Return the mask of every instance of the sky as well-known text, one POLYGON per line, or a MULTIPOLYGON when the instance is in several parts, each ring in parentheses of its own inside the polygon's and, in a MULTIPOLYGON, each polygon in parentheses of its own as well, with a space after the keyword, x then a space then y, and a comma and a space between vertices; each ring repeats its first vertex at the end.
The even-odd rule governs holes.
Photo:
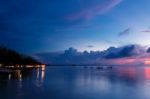
POLYGON ((70 47, 74 47, 80 51, 88 50, 87 51, 93 50, 94 51, 98 50, 102 51, 112 46, 117 47, 130 44, 138 44, 144 46, 150 46, 150 38, 149 40, 150 32, 150 0, 0 0, 0 45, 2 45, 16 50, 20 52, 30 54, 42 52, 54 52, 64 50, 70 47))

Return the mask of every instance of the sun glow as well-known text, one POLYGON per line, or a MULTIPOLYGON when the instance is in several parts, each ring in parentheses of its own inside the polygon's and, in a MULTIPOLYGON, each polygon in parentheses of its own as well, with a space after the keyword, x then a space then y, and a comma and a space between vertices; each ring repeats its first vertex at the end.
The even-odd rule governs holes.
POLYGON ((146 68, 144 71, 145 75, 146 78, 150 78, 150 68, 146 68))
POLYGON ((150 65, 150 60, 145 60, 144 63, 146 65, 150 65))

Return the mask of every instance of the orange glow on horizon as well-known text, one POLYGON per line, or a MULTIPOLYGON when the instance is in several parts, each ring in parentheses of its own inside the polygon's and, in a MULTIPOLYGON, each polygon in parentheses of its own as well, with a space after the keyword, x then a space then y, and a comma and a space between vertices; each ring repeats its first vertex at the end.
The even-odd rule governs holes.
POLYGON ((131 58, 127 58, 115 59, 114 59, 109 62, 119 65, 134 65, 138 64, 145 65, 150 65, 150 58, 148 57, 135 57, 131 58))
POLYGON ((137 60, 135 59, 131 59, 133 58, 129 59, 124 58, 122 59, 113 60, 114 63, 117 64, 122 65, 127 64, 131 64, 135 62, 137 60))
POLYGON ((145 75, 146 78, 150 79, 150 68, 146 68, 144 71, 145 75))
POLYGON ((145 60, 144 63, 146 65, 150 65, 150 60, 145 60))

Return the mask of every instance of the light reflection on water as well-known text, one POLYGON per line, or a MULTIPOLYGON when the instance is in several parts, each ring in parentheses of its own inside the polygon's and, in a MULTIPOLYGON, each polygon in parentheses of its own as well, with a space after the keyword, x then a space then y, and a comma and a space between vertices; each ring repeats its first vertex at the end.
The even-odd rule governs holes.
POLYGON ((83 68, 85 67, 69 67, 65 66, 63 67, 45 67, 39 68, 32 70, 28 71, 24 71, 16 70, 14 74, 1 74, 0 77, 0 97, 4 97, 1 99, 25 99, 29 98, 30 99, 34 98, 39 99, 93 99, 135 99, 150 99, 150 67, 115 67, 111 69, 98 70, 96 67, 90 68, 92 67, 83 68))

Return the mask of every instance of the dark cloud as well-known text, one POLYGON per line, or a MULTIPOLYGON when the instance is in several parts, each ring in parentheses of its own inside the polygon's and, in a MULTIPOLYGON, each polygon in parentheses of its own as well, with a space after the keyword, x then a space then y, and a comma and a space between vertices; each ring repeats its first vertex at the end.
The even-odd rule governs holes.
POLYGON ((144 53, 145 53, 145 48, 138 45, 128 45, 123 47, 117 48, 109 48, 108 51, 108 53, 103 57, 107 59, 119 58, 130 57, 140 55, 144 53))
POLYGON ((86 51, 82 52, 77 51, 76 49, 71 47, 72 48, 70 48, 66 50, 61 53, 55 53, 51 54, 53 53, 47 54, 48 53, 44 54, 39 54, 33 55, 40 58, 38 59, 40 59, 46 63, 61 64, 84 64, 91 63, 91 61, 92 61, 99 58, 100 56, 101 58, 101 52, 97 51, 93 51, 89 52, 86 51))
POLYGON ((140 32, 149 33, 150 33, 150 27, 148 27, 148 28, 140 32))
POLYGON ((143 30, 145 31, 141 31, 141 32, 150 33, 150 30, 143 30))
POLYGON ((117 47, 111 47, 106 50, 102 51, 94 51, 86 52, 88 51, 81 52, 77 51, 77 49, 72 48, 72 47, 66 50, 61 53, 41 54, 36 55, 36 56, 41 57, 42 57, 42 58, 46 63, 61 64, 96 64, 101 63, 99 64, 104 64, 104 62, 106 62, 105 65, 106 64, 108 59, 110 60, 111 59, 116 59, 125 58, 136 57, 140 55, 142 55, 146 52, 145 48, 139 45, 126 45, 128 46, 119 47, 115 48, 117 47))
POLYGON ((150 46, 147 50, 147 53, 150 53, 150 46))
POLYGON ((129 35, 131 31, 131 28, 128 28, 124 30, 117 35, 120 36, 129 35))
POLYGON ((86 47, 91 48, 95 47, 93 46, 95 45, 89 45, 86 47))

